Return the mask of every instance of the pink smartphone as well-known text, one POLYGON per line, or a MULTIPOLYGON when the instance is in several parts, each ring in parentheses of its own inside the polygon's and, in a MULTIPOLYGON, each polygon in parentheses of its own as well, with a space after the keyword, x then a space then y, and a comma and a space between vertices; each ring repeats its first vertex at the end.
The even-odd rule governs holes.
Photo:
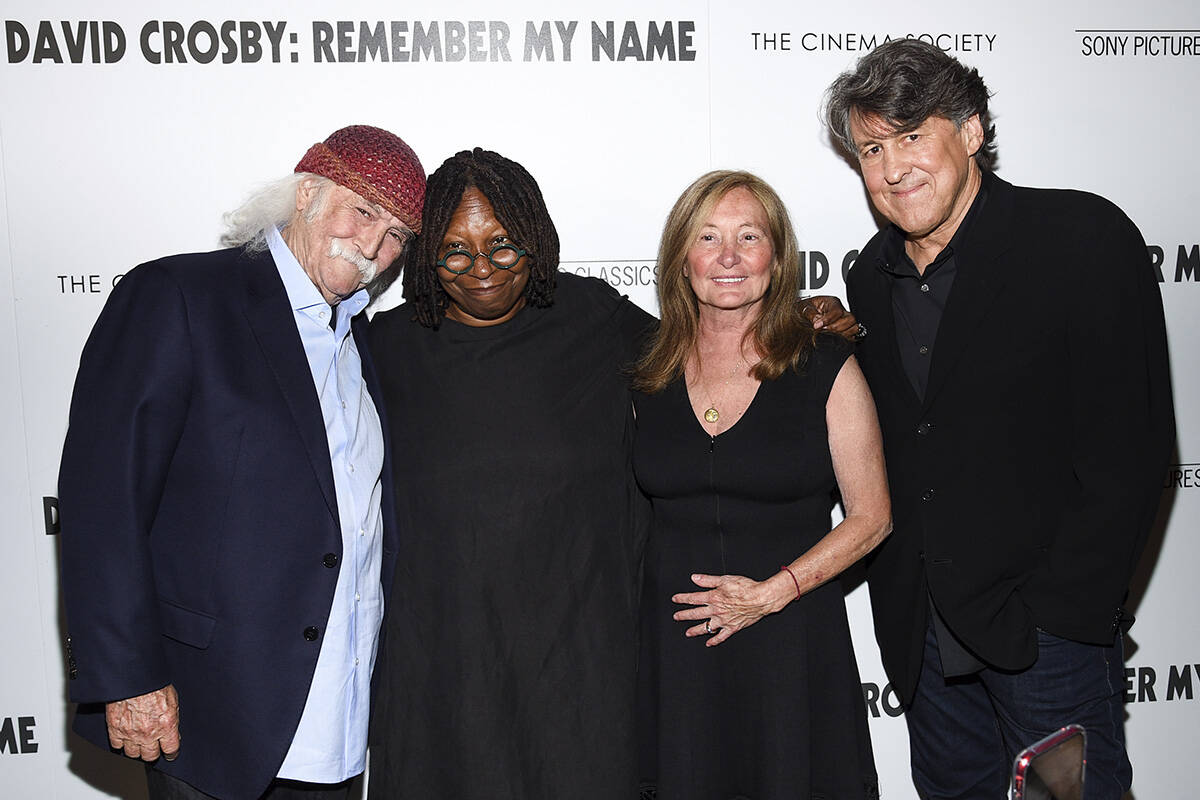
POLYGON ((1086 755, 1086 735, 1082 726, 1073 724, 1064 727, 1024 749, 1015 759, 1013 773, 1012 800, 1082 800, 1086 755))

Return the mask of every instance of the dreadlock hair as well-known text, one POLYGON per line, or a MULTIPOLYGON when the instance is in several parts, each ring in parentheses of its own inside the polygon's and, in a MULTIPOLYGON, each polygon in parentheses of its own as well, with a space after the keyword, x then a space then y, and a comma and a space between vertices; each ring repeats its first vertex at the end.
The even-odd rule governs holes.
POLYGON ((763 180, 746 171, 711 171, 693 182, 679 197, 666 220, 659 248, 657 292, 661 317, 656 335, 634 369, 632 382, 634 389, 653 395, 683 375, 689 356, 696 351, 700 308, 686 272, 688 252, 717 204, 733 189, 742 188, 752 193, 764 208, 774 253, 769 284, 758 319, 746 330, 745 339, 750 339, 762 357, 751 371, 757 380, 775 380, 788 369, 800 370, 815 343, 815 332, 799 308, 799 246, 786 208, 776 192, 763 180))
POLYGON ((444 236, 466 189, 475 188, 485 196, 493 207, 496 217, 516 244, 528 252, 530 274, 524 292, 527 303, 535 307, 552 306, 559 260, 559 239, 538 184, 523 166, 492 151, 477 148, 458 152, 429 176, 425 194, 422 232, 406 253, 402 280, 403 298, 414 306, 414 319, 423 326, 438 329, 450 301, 438 276, 437 260, 444 236))

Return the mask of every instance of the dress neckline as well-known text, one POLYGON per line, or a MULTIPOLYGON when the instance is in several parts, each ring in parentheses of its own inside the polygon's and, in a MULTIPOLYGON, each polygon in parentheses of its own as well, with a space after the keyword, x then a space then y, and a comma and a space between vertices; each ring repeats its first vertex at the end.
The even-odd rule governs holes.
POLYGON ((687 382, 686 372, 680 379, 684 401, 687 407, 689 415, 704 436, 715 440, 728 434, 740 426, 754 407, 765 382, 760 380, 749 403, 735 422, 724 430, 718 433, 710 433, 705 427, 701 417, 696 414, 687 382))
POLYGON ((523 330, 536 322, 546 309, 533 307, 527 303, 512 318, 504 322, 487 326, 474 326, 465 324, 447 316, 442 318, 440 329, 449 342, 472 342, 498 339, 523 330))

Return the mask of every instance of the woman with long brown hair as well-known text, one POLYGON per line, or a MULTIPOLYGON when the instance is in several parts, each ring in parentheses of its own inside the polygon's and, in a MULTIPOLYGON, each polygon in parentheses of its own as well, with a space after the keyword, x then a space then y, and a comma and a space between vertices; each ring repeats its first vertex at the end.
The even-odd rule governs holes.
POLYGON ((767 183, 746 172, 718 171, 703 176, 685 190, 668 216, 659 253, 660 328, 635 373, 637 429, 634 460, 637 479, 654 504, 654 524, 644 566, 642 684, 644 703, 643 776, 661 799, 873 798, 878 792, 865 712, 840 585, 831 580, 877 545, 891 529, 890 511, 878 425, 871 396, 846 340, 815 332, 797 304, 799 249, 785 207, 767 183), (830 528, 834 490, 839 490, 847 513, 842 523, 830 528))

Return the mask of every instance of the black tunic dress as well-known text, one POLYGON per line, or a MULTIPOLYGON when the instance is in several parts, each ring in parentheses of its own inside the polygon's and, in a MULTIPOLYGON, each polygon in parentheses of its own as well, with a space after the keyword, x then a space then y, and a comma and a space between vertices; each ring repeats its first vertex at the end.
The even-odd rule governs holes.
POLYGON ((635 485, 630 464, 633 421, 625 367, 652 318, 600 281, 560 273, 553 307, 524 309, 505 324, 476 329, 446 319, 436 332, 417 325, 407 305, 377 316, 371 325, 372 349, 381 374, 392 440, 401 544, 377 668, 370 792, 372 799, 627 798, 635 793, 634 707, 637 567, 649 512, 635 485))
POLYGON ((643 777, 658 789, 658 800, 696 800, 878 797, 864 702, 839 581, 826 584, 710 649, 703 638, 685 639, 686 624, 672 620, 672 594, 700 590, 689 580, 692 573, 738 574, 762 581, 828 534, 835 482, 827 439, 825 406, 833 381, 852 348, 840 339, 822 335, 801 374, 789 371, 775 381, 763 382, 745 415, 728 431, 712 438, 694 417, 682 379, 655 396, 636 395, 637 427, 635 466, 638 481, 653 501, 654 523, 646 557, 643 605, 642 720, 643 777))

